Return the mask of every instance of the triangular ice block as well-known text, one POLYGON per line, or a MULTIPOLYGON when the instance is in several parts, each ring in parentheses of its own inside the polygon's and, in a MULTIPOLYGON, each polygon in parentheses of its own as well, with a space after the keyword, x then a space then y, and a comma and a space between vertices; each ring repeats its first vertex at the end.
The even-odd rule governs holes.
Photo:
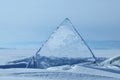
POLYGON ((67 17, 58 27, 44 44, 39 53, 41 56, 45 56, 49 57, 53 56, 54 57, 61 57, 76 58, 85 58, 92 57, 91 53, 90 52, 86 46, 85 45, 81 38, 76 31, 73 25, 69 19, 67 17))

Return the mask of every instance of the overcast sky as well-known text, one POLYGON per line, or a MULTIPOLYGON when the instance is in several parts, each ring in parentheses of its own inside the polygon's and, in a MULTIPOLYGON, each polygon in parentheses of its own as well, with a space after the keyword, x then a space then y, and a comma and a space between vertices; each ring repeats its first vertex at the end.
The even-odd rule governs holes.
POLYGON ((47 38, 65 18, 67 17, 71 20, 74 25, 78 30, 85 40, 120 40, 120 0, 0 0, 0 43, 18 42, 26 42, 43 41, 47 39, 47 38))

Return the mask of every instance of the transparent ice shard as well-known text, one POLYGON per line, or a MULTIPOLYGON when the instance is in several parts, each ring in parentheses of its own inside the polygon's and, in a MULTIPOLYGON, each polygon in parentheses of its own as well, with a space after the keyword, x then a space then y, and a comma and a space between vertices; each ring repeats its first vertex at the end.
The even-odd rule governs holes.
POLYGON ((81 38, 77 33, 74 28, 72 23, 71 22, 67 17, 57 28, 49 38, 44 44, 39 53, 41 56, 52 57, 61 57, 76 58, 85 58, 92 57, 91 53, 90 52, 84 43, 81 38))

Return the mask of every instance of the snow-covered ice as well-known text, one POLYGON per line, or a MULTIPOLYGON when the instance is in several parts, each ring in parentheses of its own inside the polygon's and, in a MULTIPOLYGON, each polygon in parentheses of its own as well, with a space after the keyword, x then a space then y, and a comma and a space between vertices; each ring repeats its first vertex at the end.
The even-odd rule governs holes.
POLYGON ((42 69, 44 70, 38 69, 10 69, 0 70, 0 79, 6 80, 11 79, 16 80, 14 79, 23 80, 28 80, 26 79, 35 80, 33 79, 38 80, 57 80, 55 79, 60 80, 80 80, 78 79, 83 80, 109 80, 107 79, 112 80, 118 80, 120 79, 119 74, 112 73, 104 71, 93 69, 80 66, 73 66, 73 68, 72 66, 70 70, 68 70, 60 69, 60 67, 57 69, 56 70, 52 69, 42 69))
MULTIPOLYGON (((115 70, 98 67, 96 67, 92 66, 94 67, 85 66, 82 64, 77 64, 75 65, 67 65, 55 67, 51 67, 46 69, 25 69, 27 68, 23 69, 18 68, 16 69, 17 68, 7 69, 0 69, 0 80, 10 80, 8 79, 14 80, 18 79, 19 80, 29 80, 27 79, 32 80, 57 80, 55 79, 60 80, 80 80, 78 79, 83 80, 120 80, 120 69, 118 70, 116 71, 118 72, 112 72, 115 70)), ((1 51, 0 49, 0 54, 1 54, 0 58, 3 59, 4 57, 4 60, 0 60, 0 64, 6 63, 10 60, 11 61, 15 60, 22 59, 22 57, 28 57, 32 55, 33 55, 36 50, 17 50, 13 49, 15 50, 3 50, 1 51), (12 51, 13 53, 13 54, 11 53, 12 51), (18 54, 15 54, 16 53, 18 54)), ((105 53, 102 53, 103 56, 109 57, 109 55, 107 56, 106 55, 110 53, 106 53, 110 51, 106 50, 102 51, 98 50, 100 51, 95 50, 94 52, 103 52, 105 53)), ((114 50, 112 52, 112 49, 110 54, 111 54, 117 50, 114 50)), ((97 54, 97 53, 94 54, 98 55, 97 54)), ((117 51, 119 51, 120 51, 120 50, 118 50, 117 51)), ((99 54, 101 53, 98 53, 99 54)))

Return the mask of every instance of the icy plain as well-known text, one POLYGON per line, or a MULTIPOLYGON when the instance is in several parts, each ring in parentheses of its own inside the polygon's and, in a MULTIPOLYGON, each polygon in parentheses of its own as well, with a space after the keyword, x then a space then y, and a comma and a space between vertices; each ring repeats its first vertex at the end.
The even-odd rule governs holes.
MULTIPOLYGON (((19 68, 4 69, 0 69, 0 80, 120 80, 120 70, 118 69, 116 73, 116 70, 112 69, 108 69, 104 68, 97 66, 99 67, 94 67, 90 65, 91 66, 85 66, 82 64, 77 64, 75 65, 70 66, 68 65, 61 66, 46 68, 48 69, 35 69, 19 68)), ((1 53, 0 60, 1 58, 0 63, 0 64, 4 64, 8 62, 9 61, 17 60, 20 59, 32 56, 36 50, 18 50, 15 49, 11 50, 0 50, 0 55, 1 53)), ((95 55, 102 56, 102 57, 106 57, 107 54, 109 56, 107 56, 108 58, 116 55, 116 56, 119 55, 120 50, 93 50, 95 53, 95 55)))

